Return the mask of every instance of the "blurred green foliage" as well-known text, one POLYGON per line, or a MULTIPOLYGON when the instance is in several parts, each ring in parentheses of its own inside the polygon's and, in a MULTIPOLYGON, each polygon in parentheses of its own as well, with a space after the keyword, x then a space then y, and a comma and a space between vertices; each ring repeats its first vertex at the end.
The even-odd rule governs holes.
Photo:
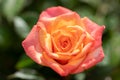
POLYGON ((62 78, 52 70, 49 68, 42 66, 39 65, 34 62, 28 57, 25 54, 23 49, 21 45, 21 41, 26 37, 30 30, 37 21, 41 12, 42 11, 49 7, 56 6, 62 6, 70 9, 79 13, 81 17, 85 17, 86 16, 90 18, 92 20, 100 25, 101 25, 105 24, 106 28, 103 35, 103 47, 105 54, 106 55, 104 60, 100 63, 94 67, 79 74, 72 75, 70 76, 70 80, 120 80, 120 0, 0 0, 0 80, 51 80, 62 80, 62 78))

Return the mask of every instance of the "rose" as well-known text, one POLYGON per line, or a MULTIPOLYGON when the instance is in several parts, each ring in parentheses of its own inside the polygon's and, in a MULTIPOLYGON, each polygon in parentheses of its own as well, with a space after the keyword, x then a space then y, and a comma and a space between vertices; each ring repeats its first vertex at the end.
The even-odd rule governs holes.
POLYGON ((37 23, 33 28, 27 37, 22 43, 24 49, 29 57, 39 64, 50 67, 51 68, 62 76, 66 76, 70 74, 73 74, 81 72, 93 66, 99 62, 104 58, 104 54, 103 52, 101 39, 102 35, 102 33, 105 27, 104 26, 100 26, 93 22, 89 19, 86 17, 81 19, 77 13, 62 7, 51 7, 53 8, 48 8, 47 10, 42 12, 39 19, 37 23))

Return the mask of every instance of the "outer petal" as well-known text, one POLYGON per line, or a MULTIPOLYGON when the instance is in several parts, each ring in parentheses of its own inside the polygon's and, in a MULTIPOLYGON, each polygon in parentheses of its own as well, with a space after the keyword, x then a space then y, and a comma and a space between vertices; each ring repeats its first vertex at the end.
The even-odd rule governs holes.
POLYGON ((45 25, 48 33, 53 32, 51 30, 54 28, 60 27, 60 25, 62 26, 66 26, 64 24, 68 25, 69 23, 69 26, 73 26, 70 24, 74 24, 73 23, 77 25, 76 23, 80 23, 80 16, 76 13, 65 8, 61 7, 51 7, 53 8, 48 8, 47 10, 42 12, 42 14, 41 14, 38 22, 43 22, 45 25))
POLYGON ((100 26, 93 22, 87 18, 83 18, 82 20, 82 24, 90 35, 95 39, 92 46, 90 50, 90 54, 89 52, 86 58, 80 66, 79 64, 79 67, 71 72, 74 74, 74 73, 78 73, 84 71, 84 70, 89 68, 95 65, 99 62, 104 58, 104 54, 101 46, 102 42, 101 40, 102 36, 102 33, 105 27, 104 26, 100 26))
POLYGON ((52 24, 54 21, 56 17, 69 13, 73 12, 71 11, 70 10, 63 7, 57 6, 59 7, 55 7, 49 8, 41 13, 40 17, 39 18, 38 22, 41 22, 42 21, 45 25, 48 33, 50 33, 52 24))
POLYGON ((71 72, 72 74, 81 72, 95 65, 99 62, 104 58, 104 55, 102 47, 100 47, 98 48, 89 54, 88 54, 86 58, 82 63, 83 64, 79 65, 79 67, 71 72))
POLYGON ((27 55, 31 58, 36 62, 39 64, 44 64, 42 63, 40 58, 42 57, 42 53, 41 55, 42 50, 39 44, 39 38, 38 40, 39 36, 38 38, 38 32, 39 30, 37 26, 35 25, 32 29, 28 36, 27 37, 22 43, 22 45, 27 55))
POLYGON ((55 7, 49 8, 45 11, 42 12, 40 16, 40 19, 44 19, 56 17, 61 15, 64 14, 71 12, 72 12, 72 11, 63 7, 57 6, 59 7, 55 7))
POLYGON ((100 26, 93 22, 87 18, 86 17, 80 20, 82 20, 81 24, 82 23, 87 31, 95 40, 94 39, 94 44, 91 49, 91 51, 92 51, 100 46, 101 46, 102 42, 101 40, 103 31, 105 28, 105 26, 100 26))
MULTIPOLYGON (((84 27, 85 25, 85 29, 91 34, 93 33, 93 31, 100 27, 101 27, 101 26, 100 26, 97 24, 91 21, 89 18, 85 17, 81 19, 81 23, 82 23, 84 27)), ((102 28, 103 27, 104 27, 103 25, 102 28)))

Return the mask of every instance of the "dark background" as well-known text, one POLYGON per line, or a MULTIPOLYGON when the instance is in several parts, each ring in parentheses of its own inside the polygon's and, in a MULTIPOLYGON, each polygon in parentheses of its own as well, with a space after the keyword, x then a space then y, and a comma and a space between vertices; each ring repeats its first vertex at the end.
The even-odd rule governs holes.
POLYGON ((33 26, 37 21, 41 12, 42 11, 49 7, 54 6, 62 6, 70 9, 79 13, 81 17, 85 17, 85 16, 89 18, 95 22, 100 25, 104 25, 107 27, 106 28, 103 35, 103 47, 105 55, 105 57, 103 61, 92 68, 83 72, 83 73, 72 75, 68 78, 71 80, 120 80, 120 0, 0 0, 0 80, 60 80, 61 77, 59 75, 49 68, 41 66, 32 61, 29 57, 26 56, 24 51, 21 45, 21 43, 29 32, 33 26))

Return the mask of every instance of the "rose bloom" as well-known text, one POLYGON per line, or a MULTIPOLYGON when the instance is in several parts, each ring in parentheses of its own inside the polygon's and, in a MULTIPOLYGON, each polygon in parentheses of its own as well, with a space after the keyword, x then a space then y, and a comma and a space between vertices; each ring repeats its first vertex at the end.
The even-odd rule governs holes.
POLYGON ((51 68, 55 71, 62 76, 66 76, 70 74, 73 74, 81 72, 95 65, 99 62, 104 58, 104 53, 103 53, 101 37, 102 39, 102 33, 105 27, 106 26, 100 26, 93 22, 88 18, 87 17, 81 18, 80 17, 77 13, 63 7, 57 6, 59 7, 52 7, 42 12, 37 23, 33 27, 31 31, 26 38, 22 43, 22 45, 27 55, 37 63, 41 65, 50 67, 51 68))

